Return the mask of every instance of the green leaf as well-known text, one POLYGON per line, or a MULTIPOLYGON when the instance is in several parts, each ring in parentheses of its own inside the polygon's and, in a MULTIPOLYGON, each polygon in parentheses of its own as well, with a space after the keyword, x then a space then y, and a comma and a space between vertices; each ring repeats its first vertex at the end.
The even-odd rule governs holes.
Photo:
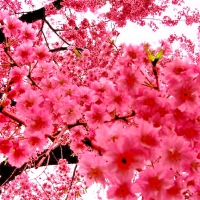
POLYGON ((157 56, 153 56, 151 52, 150 53, 148 46, 150 45, 146 44, 145 47, 145 48, 149 61, 151 61, 151 62, 153 66, 154 67, 155 67, 157 63, 162 57, 164 50, 162 49, 155 55, 157 56))
POLYGON ((8 163, 8 159, 7 159, 5 160, 4 161, 4 166, 8 163))
POLYGON ((146 44, 145 47, 146 52, 149 60, 152 62, 153 62, 155 58, 156 57, 152 55, 148 48, 148 44, 146 44))
POLYGON ((159 60, 160 58, 161 60, 164 50, 162 49, 157 53, 155 58, 159 60))

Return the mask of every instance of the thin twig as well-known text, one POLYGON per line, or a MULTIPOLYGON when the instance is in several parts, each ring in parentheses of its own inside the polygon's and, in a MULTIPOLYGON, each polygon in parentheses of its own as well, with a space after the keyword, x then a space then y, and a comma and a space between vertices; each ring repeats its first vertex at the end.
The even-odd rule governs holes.
MULTIPOLYGON (((74 179, 77 167, 77 164, 76 164, 74 169, 73 172, 72 178, 71 181, 70 186, 68 191, 69 191, 71 190, 74 179)), ((67 200, 69 195, 68 196, 69 192, 68 192, 67 196, 65 200, 67 200)))
POLYGON ((42 189, 49 200, 51 200, 51 199, 44 189, 40 183, 37 179, 35 179, 42 189))
POLYGON ((16 62, 9 53, 8 50, 7 46, 6 48, 5 46, 4 51, 6 54, 10 59, 13 63, 11 64, 14 64, 18 67, 20 68, 19 64, 17 63, 16 62))
POLYGON ((22 125, 26 126, 25 122, 18 118, 12 114, 8 112, 5 110, 1 110, 0 113, 7 117, 8 117, 19 124, 21 126, 22 125))
POLYGON ((62 136, 66 131, 67 129, 68 131, 68 126, 64 126, 66 127, 63 127, 62 131, 60 131, 60 132, 57 136, 54 141, 48 149, 44 155, 39 162, 35 167, 36 169, 41 166, 46 157, 49 156, 49 155, 51 151, 59 146, 58 144, 61 144, 58 142, 62 136))
POLYGON ((68 45, 71 45, 59 35, 51 25, 45 18, 44 20, 49 27, 61 40, 68 45))
POLYGON ((58 48, 48 50, 51 52, 56 52, 61 51, 68 50, 68 47, 60 47, 58 48))

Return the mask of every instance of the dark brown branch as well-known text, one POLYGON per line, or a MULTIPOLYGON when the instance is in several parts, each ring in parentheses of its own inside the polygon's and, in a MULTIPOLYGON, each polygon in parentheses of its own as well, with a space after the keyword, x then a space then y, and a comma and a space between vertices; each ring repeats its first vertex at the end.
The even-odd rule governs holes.
MULTIPOLYGON (((74 169, 73 172, 72 178, 71 181, 70 186, 68 191, 70 191, 72 187, 73 182, 74 180, 77 167, 77 164, 76 164, 74 169)), ((66 198, 65 200, 69 199, 68 198, 68 194, 66 198)), ((69 195, 69 192, 68 193, 69 195)))
MULTIPOLYGON (((39 20, 44 20, 45 16, 45 8, 43 7, 41 8, 33 11, 27 12, 29 13, 24 14, 20 17, 19 18, 20 20, 24 22, 31 23, 35 22, 39 20)), ((61 4, 62 0, 57 0, 53 2, 54 7, 58 10, 60 10, 63 6, 61 4)))
POLYGON ((56 52, 61 51, 68 50, 68 47, 60 47, 58 48, 48 50, 51 52, 56 52))
POLYGON ((154 74, 156 81, 157 87, 155 89, 159 91, 159 86, 158 75, 156 65, 159 60, 160 59, 154 59, 154 61, 152 61, 153 74, 154 74))
POLYGON ((32 78, 30 72, 29 73, 27 76, 27 77, 31 82, 32 85, 35 86, 41 90, 41 89, 32 78))
POLYGON ((9 53, 8 50, 8 48, 4 48, 4 51, 6 54, 10 59, 12 61, 11 66, 16 66, 20 68, 19 64, 17 63, 16 62, 9 53))
POLYGON ((129 115, 127 116, 120 116, 116 115, 114 118, 114 120, 122 120, 126 122, 128 122, 127 118, 132 117, 134 117, 136 115, 135 111, 131 111, 133 112, 129 115))
POLYGON ((39 20, 43 20, 45 17, 45 8, 43 7, 37 10, 31 11, 26 14, 23 14, 20 18, 19 16, 19 20, 23 21, 24 22, 31 23, 35 22, 39 20))
POLYGON ((5 36, 3 32, 3 28, 1 28, 0 31, 0 43, 2 43, 6 40, 5 36))
POLYGON ((69 130, 70 129, 77 126, 82 126, 86 127, 88 125, 86 123, 82 123, 78 121, 78 122, 74 124, 68 125, 69 130))

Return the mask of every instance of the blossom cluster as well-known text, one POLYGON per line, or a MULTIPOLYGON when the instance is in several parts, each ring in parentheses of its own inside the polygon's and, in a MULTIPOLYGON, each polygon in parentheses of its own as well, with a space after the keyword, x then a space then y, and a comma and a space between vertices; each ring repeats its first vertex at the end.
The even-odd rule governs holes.
MULTIPOLYGON (((198 199, 200 194, 199 181, 200 154, 199 150, 200 126, 199 104, 200 92, 199 88, 200 80, 199 63, 195 63, 188 58, 182 59, 174 56, 169 42, 163 40, 160 47, 153 50, 149 44, 133 45, 122 44, 118 47, 112 39, 119 34, 115 31, 108 31, 104 21, 90 23, 87 19, 83 19, 78 28, 75 22, 75 17, 71 16, 63 26, 63 32, 59 36, 63 42, 67 39, 72 44, 65 43, 68 47, 60 47, 61 41, 49 45, 47 40, 41 34, 43 25, 37 22, 32 24, 23 23, 15 17, 10 16, 8 12, 0 11, 0 23, 2 31, 6 38, 4 43, 0 45, 1 51, 0 64, 2 64, 1 75, 0 106, 0 153, 6 157, 9 164, 18 168, 25 164, 29 167, 39 168, 45 159, 49 157, 53 149, 67 145, 74 151, 73 156, 78 156, 78 161, 74 173, 69 177, 69 170, 66 160, 60 159, 54 174, 49 175, 40 190, 37 184, 29 182, 26 171, 2 188, 2 197, 10 199, 19 194, 23 199, 34 198, 47 199, 51 196, 58 198, 80 199, 84 189, 96 182, 108 189, 107 194, 107 199, 125 200, 142 198, 147 199, 184 199, 198 199), (42 153, 42 159, 37 157, 42 153), (37 35, 35 30, 39 30, 37 35)), ((112 17, 107 12, 107 18, 122 24, 128 19, 135 20, 138 12, 144 17, 149 13, 149 6, 155 12, 159 10, 153 1, 122 1, 109 1, 113 4, 112 17), (116 9, 121 9, 116 16, 116 9), (129 9, 136 10, 132 13, 129 9)), ((105 4, 105 0, 95 4, 91 1, 72 1, 63 1, 61 6, 67 6, 79 11, 85 11, 88 7, 93 11, 105 4)), ((173 3, 178 4, 179 0, 173 3)), ((49 6, 49 15, 51 10, 49 6)))

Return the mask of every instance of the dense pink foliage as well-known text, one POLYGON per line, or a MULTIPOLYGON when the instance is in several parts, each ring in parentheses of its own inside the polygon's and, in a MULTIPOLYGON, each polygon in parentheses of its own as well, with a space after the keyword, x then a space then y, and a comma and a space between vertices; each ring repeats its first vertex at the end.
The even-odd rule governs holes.
MULTIPOLYGON (((146 17, 161 16, 168 7, 185 5, 182 0, 165 1, 143 0, 78 0, 61 0, 62 9, 58 10, 51 3, 45 6, 45 19, 28 24, 19 20, 18 12, 23 11, 23 4, 17 2, 0 0, 1 9, 0 14, 0 27, 6 38, 0 46, 0 153, 4 155, 12 166, 19 168, 26 162, 27 167, 40 168, 41 162, 33 164, 38 158, 38 154, 47 149, 46 158, 50 155, 51 150, 59 146, 68 144, 80 161, 75 166, 72 174, 66 160, 60 159, 52 173, 42 172, 45 176, 44 180, 31 181, 27 174, 27 170, 5 185, 1 186, 1 199, 40 199, 44 200, 49 199, 80 199, 86 188, 97 182, 107 189, 107 198, 118 200, 134 200, 140 197, 144 200, 161 200, 166 199, 175 200, 196 200, 200 198, 199 176, 200 168, 200 88, 200 74, 199 53, 194 51, 194 44, 185 35, 180 36, 173 34, 167 39, 160 41, 160 47, 154 48, 149 44, 127 44, 116 45, 115 40, 120 33, 116 28, 126 26, 127 19, 144 27, 146 17), (97 21, 84 18, 79 23, 75 14, 79 12, 85 12, 89 9, 94 13, 106 4, 110 3, 110 11, 100 15, 97 21), (180 49, 174 49, 170 46, 176 41, 180 41, 180 49), (116 27, 110 30, 109 22, 115 23, 116 27), (188 54, 187 58, 182 57, 183 50, 188 54)), ((170 16, 163 16, 161 23, 167 26, 176 26, 182 18, 189 25, 199 22, 199 10, 192 11, 187 7, 183 7, 178 13, 176 21, 170 16)), ((158 23, 151 21, 148 25, 155 31, 160 28, 158 23)), ((30 1, 25 1, 31 9, 35 9, 30 1)))

